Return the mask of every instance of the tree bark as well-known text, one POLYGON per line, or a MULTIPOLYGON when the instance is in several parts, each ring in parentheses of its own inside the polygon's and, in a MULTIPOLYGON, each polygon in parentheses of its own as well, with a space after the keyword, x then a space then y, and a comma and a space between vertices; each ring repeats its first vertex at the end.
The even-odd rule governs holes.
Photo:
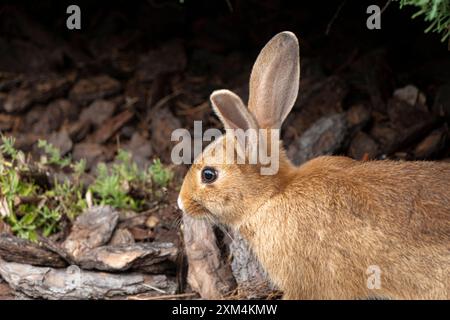
POLYGON ((192 288, 200 294, 202 298, 209 299, 220 299, 235 288, 235 281, 233 277, 230 265, 223 260, 217 242, 212 225, 208 221, 202 220, 197 220, 186 215, 183 215, 183 234, 185 245, 186 255, 188 259, 188 282, 192 288))
POLYGON ((7 261, 24 263, 39 266, 64 267, 68 264, 61 256, 40 246, 39 245, 24 239, 19 238, 9 234, 0 234, 0 257, 7 261))
POLYGON ((55 300, 64 299, 101 299, 110 298, 115 296, 132 295, 147 292, 153 292, 157 295, 166 294, 174 294, 176 290, 176 283, 168 278, 164 275, 144 275, 136 273, 128 274, 112 274, 100 272, 85 271, 74 265, 64 269, 56 269, 45 267, 36 267, 28 265, 11 262, 6 262, 0 258, 0 274, 4 279, 13 289, 33 298, 39 298, 55 300))

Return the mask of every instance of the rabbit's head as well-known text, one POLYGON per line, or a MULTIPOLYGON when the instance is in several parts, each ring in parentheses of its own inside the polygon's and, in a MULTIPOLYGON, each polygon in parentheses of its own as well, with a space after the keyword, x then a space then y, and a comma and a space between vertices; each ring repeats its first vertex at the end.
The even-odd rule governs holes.
POLYGON ((236 225, 248 214, 256 211, 267 199, 281 188, 288 178, 291 165, 285 157, 279 142, 279 129, 293 106, 298 93, 300 69, 298 40, 292 32, 282 32, 273 37, 262 50, 253 67, 250 79, 248 108, 236 94, 227 90, 220 90, 213 92, 210 98, 214 110, 226 129, 226 133, 218 139, 212 142, 194 161, 184 180, 178 200, 178 205, 185 213, 195 217, 210 217, 227 224, 236 225), (272 172, 267 173, 267 159, 278 162, 274 165, 270 164, 272 172), (247 136, 240 136, 236 133, 246 132, 247 136), (266 157, 263 162, 263 153, 266 157))

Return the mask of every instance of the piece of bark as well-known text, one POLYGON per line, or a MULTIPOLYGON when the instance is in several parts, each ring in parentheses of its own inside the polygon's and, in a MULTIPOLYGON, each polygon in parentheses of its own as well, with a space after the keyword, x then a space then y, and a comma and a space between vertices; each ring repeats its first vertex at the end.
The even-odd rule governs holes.
POLYGON ((179 118, 175 117, 171 111, 167 108, 159 110, 152 116, 150 127, 152 139, 152 145, 154 150, 156 154, 162 156, 161 161, 170 161, 170 156, 170 151, 173 147, 174 143, 170 138, 173 131, 181 127, 182 127, 179 118))
POLYGON ((96 128, 103 124, 106 120, 112 117, 116 109, 116 105, 112 101, 100 99, 96 100, 81 112, 80 117, 80 121, 86 121, 91 123, 96 128))
POLYGON ((445 126, 435 130, 420 142, 415 148, 413 153, 416 159, 426 159, 442 151, 445 147, 449 136, 447 127, 445 126))
POLYGON ((370 120, 371 116, 370 108, 367 106, 363 104, 358 104, 351 106, 347 112, 347 122, 349 126, 352 130, 354 132, 359 130, 366 126, 370 120))
POLYGON ((38 81, 33 87, 33 92, 34 100, 39 103, 45 103, 51 99, 59 98, 65 94, 73 83, 76 77, 76 73, 72 73, 63 76, 45 75, 42 80, 38 81))
POLYGON ((75 101, 81 104, 87 104, 91 102, 96 99, 105 98, 113 95, 119 92, 121 88, 120 82, 112 78, 107 75, 100 75, 93 77, 79 80, 72 88, 69 95, 70 99, 75 101))
POLYGON ((4 234, 0 234, 0 257, 7 261, 22 263, 40 266, 59 267, 63 267, 67 265, 66 261, 59 255, 35 243, 14 236, 10 234, 2 233, 4 234))
POLYGON ((403 149, 418 141, 433 129, 436 125, 437 120, 432 118, 422 119, 410 127, 402 129, 396 126, 396 127, 390 122, 384 122, 378 123, 370 130, 370 134, 380 145, 380 150, 385 154, 391 154, 401 149, 403 149))
POLYGON ((266 293, 274 290, 274 287, 271 283, 266 273, 246 242, 238 232, 234 232, 233 240, 230 246, 230 251, 233 257, 231 265, 232 271, 240 290, 244 291, 248 299, 262 297, 266 293))
POLYGON ((107 151, 105 147, 99 144, 86 142, 82 142, 75 145, 72 152, 73 158, 76 161, 83 159, 86 161, 86 169, 88 170, 92 168, 96 164, 101 161, 105 160, 107 151))
POLYGON ((89 132, 91 128, 91 123, 86 121, 77 121, 68 125, 67 124, 66 129, 70 137, 73 142, 79 142, 85 138, 89 132))
POLYGON ((14 290, 21 292, 30 297, 36 298, 56 300, 65 299, 101 299, 110 298, 115 296, 139 294, 145 292, 154 292, 159 295, 164 294, 173 294, 176 290, 176 283, 168 278, 164 275, 144 275, 136 273, 126 274, 112 274, 100 272, 85 271, 76 266, 70 266, 64 269, 56 269, 45 267, 34 267, 30 265, 6 262, 0 259, 0 274, 14 290))
POLYGON ((16 89, 11 92, 7 97, 4 103, 3 107, 6 112, 11 113, 16 112, 14 113, 20 112, 26 109, 34 102, 32 92, 30 89, 16 89))
POLYGON ((355 134, 350 144, 348 153, 351 158, 355 159, 360 160, 366 157, 369 159, 374 159, 378 155, 379 149, 378 144, 367 134, 361 131, 360 131, 355 134))
POLYGON ((110 139, 118 130, 134 117, 134 113, 130 110, 126 110, 111 118, 104 122, 102 126, 91 135, 88 139, 90 142, 99 143, 103 143, 110 139))
POLYGON ((148 272, 150 270, 160 270, 157 264, 163 264, 167 266, 167 262, 175 262, 178 252, 177 247, 171 243, 138 243, 130 245, 111 245, 94 248, 84 253, 76 258, 77 265, 84 269, 94 269, 104 271, 122 271, 130 269, 144 269, 148 272))
POLYGON ((96 207, 92 207, 78 217, 73 224, 71 233, 63 243, 62 246, 68 253, 76 259, 90 250, 106 244, 109 241, 118 222, 119 214, 116 210, 108 206, 100 206, 96 207))
POLYGON ((57 132, 53 132, 48 138, 48 142, 59 150, 61 155, 63 156, 65 155, 72 150, 73 144, 72 140, 70 138, 69 134, 64 130, 57 132))
POLYGON ((138 241, 143 241, 147 240, 150 241, 154 239, 155 237, 155 235, 153 231, 144 227, 137 226, 135 227, 128 228, 131 233, 134 239, 138 241))
POLYGON ((185 245, 185 250, 189 265, 188 274, 188 282, 194 291, 198 292, 202 298, 209 299, 217 299, 221 298, 234 289, 236 285, 230 265, 225 262, 221 257, 221 253, 216 243, 216 238, 212 226, 208 221, 195 219, 183 214, 183 234, 185 245))
POLYGON ((317 121, 301 136, 288 148, 288 155, 296 165, 302 164, 309 160, 322 155, 331 155, 343 145, 344 141, 348 134, 349 129, 345 113, 341 113, 323 117, 317 121))
POLYGON ((133 236, 129 230, 125 228, 116 228, 116 229, 113 234, 109 243, 109 245, 130 245, 135 243, 133 236))

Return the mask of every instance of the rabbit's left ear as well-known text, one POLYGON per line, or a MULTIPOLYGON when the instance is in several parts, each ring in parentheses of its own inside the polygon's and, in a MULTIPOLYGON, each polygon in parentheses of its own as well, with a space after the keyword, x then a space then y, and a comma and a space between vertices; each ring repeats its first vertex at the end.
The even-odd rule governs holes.
POLYGON ((249 106, 249 110, 255 117, 260 127, 266 129, 279 129, 293 106, 297 97, 299 86, 300 69, 299 52, 299 45, 296 36, 291 32, 281 32, 272 38, 261 51, 253 67, 250 79, 249 106))
POLYGON ((220 119, 224 125, 225 129, 242 129, 245 131, 248 129, 257 129, 258 127, 256 122, 253 116, 245 106, 241 99, 237 95, 232 92, 228 90, 217 90, 212 93, 210 97, 214 111, 220 119))

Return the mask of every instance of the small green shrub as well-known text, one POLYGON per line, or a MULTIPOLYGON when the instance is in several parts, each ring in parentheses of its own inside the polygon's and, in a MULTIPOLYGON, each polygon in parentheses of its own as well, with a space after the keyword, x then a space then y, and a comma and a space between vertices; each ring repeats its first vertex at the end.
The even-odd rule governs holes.
POLYGON ((148 203, 161 200, 162 192, 169 184, 173 176, 172 171, 166 167, 157 159, 145 170, 141 170, 133 160, 131 154, 123 150, 119 150, 113 164, 108 167, 105 163, 99 163, 97 167, 97 174, 93 182, 88 186, 83 185, 82 178, 86 170, 86 164, 84 160, 74 162, 68 157, 62 157, 59 150, 44 140, 38 141, 38 147, 42 149, 44 154, 38 163, 29 163, 22 152, 14 148, 14 138, 2 136, 0 148, 0 218, 9 224, 12 230, 17 236, 34 241, 38 239, 39 235, 46 236, 52 235, 60 229, 60 221, 64 216, 72 220, 88 207, 87 192, 92 196, 92 204, 109 205, 118 209, 144 210, 148 203), (43 186, 28 177, 27 173, 44 170, 44 173, 54 173, 63 168, 66 175, 63 181, 54 178, 50 186, 43 186))

